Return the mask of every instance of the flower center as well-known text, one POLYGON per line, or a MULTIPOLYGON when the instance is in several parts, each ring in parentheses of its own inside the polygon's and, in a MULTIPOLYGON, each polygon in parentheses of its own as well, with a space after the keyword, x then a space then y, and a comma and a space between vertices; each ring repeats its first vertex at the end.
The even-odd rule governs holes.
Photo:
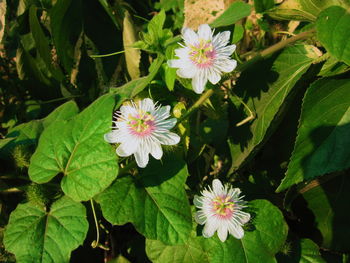
POLYGON ((226 196, 228 197, 222 196, 217 196, 213 201, 213 209, 215 213, 221 217, 230 217, 232 214, 233 213, 235 204, 234 203, 231 198, 232 197, 226 196))
POLYGON ((133 134, 142 136, 150 134, 154 129, 155 119, 149 112, 146 112, 139 110, 137 114, 135 115, 131 115, 131 113, 128 117, 128 124, 129 128, 133 134))
POLYGON ((199 44, 191 46, 191 49, 189 53, 189 56, 192 62, 194 62, 197 66, 202 67, 206 67, 211 66, 215 57, 215 51, 211 41, 200 39, 199 44))

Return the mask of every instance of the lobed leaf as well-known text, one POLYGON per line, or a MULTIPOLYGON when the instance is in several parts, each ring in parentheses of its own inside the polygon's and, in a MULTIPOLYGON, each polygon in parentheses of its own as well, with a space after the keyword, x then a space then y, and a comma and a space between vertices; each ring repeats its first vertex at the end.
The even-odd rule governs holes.
POLYGON ((15 210, 11 213, 9 221, 4 234, 4 244, 7 250, 15 254, 18 263, 39 262, 55 262, 60 263, 69 262, 70 252, 83 243, 88 230, 88 222, 86 218, 86 213, 85 208, 82 204, 74 202, 69 198, 65 196, 53 203, 49 211, 42 207, 31 203, 19 204, 15 210))
POLYGON ((262 262, 267 263, 272 262, 276 262, 275 255, 280 249, 286 239, 288 231, 287 225, 280 210, 266 200, 253 200, 249 205, 252 210, 253 219, 251 220, 252 230, 246 230, 243 239, 239 240, 231 236, 223 243, 216 237, 206 239, 200 236, 195 237, 193 236, 184 244, 173 246, 167 245, 158 240, 146 240, 146 252, 149 258, 154 262, 170 263, 171 262, 186 262, 190 263, 203 262, 232 262, 249 263, 262 262))
POLYGON ((118 167, 116 154, 108 143, 104 141, 104 134, 110 130, 112 112, 115 104, 115 95, 108 94, 101 97, 70 121, 57 121, 44 130, 40 138, 38 147, 32 157, 29 169, 29 175, 32 181, 39 183, 45 183, 49 181, 59 173, 63 174, 61 185, 63 191, 69 196, 77 201, 88 200, 109 186, 116 177, 118 172, 118 167))
POLYGON ((133 223, 136 229, 147 238, 160 240, 167 244, 176 244, 185 242, 188 238, 191 230, 192 224, 190 209, 184 188, 186 179, 188 174, 185 162, 173 156, 162 160, 162 163, 154 160, 144 169, 140 169, 140 174, 135 178, 128 176, 119 179, 107 189, 96 197, 96 201, 100 203, 103 215, 111 224, 122 225, 128 222, 133 223))

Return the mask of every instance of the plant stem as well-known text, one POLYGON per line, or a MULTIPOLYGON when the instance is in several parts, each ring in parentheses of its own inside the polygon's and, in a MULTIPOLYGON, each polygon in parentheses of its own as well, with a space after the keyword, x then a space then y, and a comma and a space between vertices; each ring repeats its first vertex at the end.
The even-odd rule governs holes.
POLYGON ((96 240, 95 240, 91 243, 91 247, 94 248, 96 248, 98 246, 99 242, 99 227, 95 211, 93 201, 94 200, 90 199, 90 202, 92 210, 95 223, 96 229, 96 240))
MULTIPOLYGON (((245 62, 239 65, 234 72, 235 75, 239 71, 243 71, 249 65, 256 62, 256 61, 268 56, 292 43, 297 41, 303 39, 310 37, 315 31, 315 29, 311 29, 313 30, 303 32, 299 34, 282 41, 273 45, 266 49, 258 53, 252 59, 245 62)), ((194 112, 209 98, 213 95, 214 91, 211 89, 203 93, 199 99, 195 103, 182 117, 178 119, 178 123, 180 123, 187 118, 194 112)), ((230 74, 222 78, 221 83, 232 77, 232 74, 230 74)), ((251 114, 250 118, 254 118, 254 113, 253 115, 249 109, 250 114, 251 114)), ((239 125, 243 125, 240 122, 239 125)))
POLYGON ((292 37, 288 38, 273 45, 264 50, 259 53, 260 56, 265 57, 285 47, 289 44, 293 43, 299 40, 308 38, 309 37, 315 32, 315 29, 311 29, 313 30, 306 31, 298 34, 292 37))
POLYGON ((205 91, 200 97, 186 113, 178 119, 178 123, 180 123, 185 119, 187 118, 199 108, 207 99, 211 97, 214 93, 213 89, 208 89, 210 90, 205 91))
POLYGON ((128 173, 129 170, 133 168, 137 167, 136 162, 134 161, 129 162, 126 166, 125 164, 125 167, 119 169, 118 176, 124 175, 124 174, 128 173))

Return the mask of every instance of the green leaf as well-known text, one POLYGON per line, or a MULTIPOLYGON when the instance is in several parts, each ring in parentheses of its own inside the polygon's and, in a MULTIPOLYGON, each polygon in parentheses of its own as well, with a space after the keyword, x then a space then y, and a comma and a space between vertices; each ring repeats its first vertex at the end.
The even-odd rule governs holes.
POLYGON ((120 87, 110 89, 110 92, 116 94, 120 96, 121 100, 127 99, 131 99, 147 87, 147 85, 151 82, 158 72, 163 63, 164 59, 164 57, 163 56, 159 56, 153 63, 149 75, 131 81, 120 87))
MULTIPOLYGON (((238 81, 234 93, 243 99, 256 116, 252 122, 241 126, 232 128, 232 136, 229 141, 232 158, 232 163, 231 172, 237 169, 254 155, 277 125, 275 118, 280 115, 284 108, 286 103, 295 92, 291 93, 294 87, 296 90, 301 85, 295 85, 307 70, 314 60, 318 58, 318 51, 314 46, 306 45, 296 45, 285 49, 277 58, 274 62, 271 70, 269 65, 258 63, 254 67, 244 71, 238 81)), ((240 106, 241 119, 236 119, 237 123, 248 116, 244 113, 244 109, 241 103, 237 102, 240 106)), ((238 112, 235 116, 239 116, 238 112)))
POLYGON ((275 3, 275 1, 273 0, 255 0, 254 3, 254 7, 256 12, 261 13, 262 13, 274 7, 275 3))
POLYGON ((299 262, 302 263, 326 263, 324 259, 321 256, 321 254, 318 246, 312 240, 308 239, 301 239, 301 258, 299 262))
POLYGON ((335 6, 341 6, 345 7, 349 5, 346 0, 285 0, 282 4, 275 8, 266 12, 271 16, 276 19, 292 20, 309 21, 315 21, 322 10, 334 5, 335 6))
POLYGON ((280 249, 286 240, 288 229, 287 225, 280 210, 266 200, 254 200, 248 204, 254 212, 254 218, 251 220, 252 230, 245 231, 245 235, 243 239, 239 240, 231 236, 223 243, 219 240, 216 236, 208 239, 199 236, 195 237, 193 236, 184 244, 173 246, 168 246, 160 241, 150 240, 146 240, 146 252, 149 258, 154 262, 170 263, 171 262, 186 262, 190 263, 203 262, 233 262, 246 263, 265 262, 263 263, 276 262, 275 255, 280 249))
POLYGON ((339 60, 344 62, 350 65, 350 48, 349 41, 350 19, 350 13, 345 9, 341 7, 337 6, 332 6, 321 12, 316 22, 317 35, 319 40, 326 49, 330 53, 334 56, 339 60))
MULTIPOLYGON (((308 214, 311 212, 313 216, 313 222, 311 222, 312 226, 316 226, 317 230, 314 237, 320 241, 322 247, 328 249, 335 251, 347 252, 350 250, 350 246, 348 241, 350 237, 350 230, 348 226, 350 219, 349 209, 350 195, 349 193, 350 181, 348 174, 344 174, 344 175, 336 177, 305 192, 302 196, 302 202, 306 203, 308 214)), ((307 220, 305 212, 300 215, 296 214, 303 220, 307 220)))
POLYGON ((240 1, 237 1, 233 3, 224 11, 224 13, 219 16, 216 20, 209 25, 212 27, 219 27, 232 25, 241 19, 249 15, 251 11, 251 7, 250 5, 240 1))
POLYGON ((340 80, 322 79, 312 84, 305 95, 303 103, 298 134, 293 152, 286 175, 276 191, 281 191, 297 183, 317 177, 331 172, 344 170, 350 167, 350 140, 348 135, 350 131, 350 95, 349 91, 350 87, 350 80, 340 80))
POLYGON ((135 228, 147 238, 160 240, 167 244, 174 244, 186 242, 191 232, 192 222, 190 208, 184 188, 186 179, 188 174, 185 162, 173 156, 170 156, 161 162, 153 160, 145 169, 141 169, 140 173, 137 177, 127 176, 119 179, 107 189, 96 197, 96 201, 100 203, 103 214, 106 219, 113 224, 120 225, 130 222, 134 224, 135 228))
POLYGON ((20 144, 25 144, 27 145, 36 144, 43 130, 49 126, 54 122, 60 120, 67 120, 76 115, 79 111, 78 107, 74 101, 70 101, 65 103, 58 107, 46 117, 42 119, 38 120, 34 120, 26 123, 21 124, 10 129, 7 134, 6 138, 12 138, 15 140, 10 144, 13 146, 20 144))
POLYGON ((323 65, 318 75, 319 76, 325 77, 329 77, 344 73, 345 72, 350 70, 350 67, 344 63, 339 61, 335 57, 331 56, 330 56, 323 65))
POLYGON ((147 239, 146 242, 146 253, 150 260, 154 263, 171 263, 175 262, 198 263, 198 262, 205 263, 210 263, 209 257, 208 253, 205 248, 205 242, 207 242, 204 238, 200 237, 190 237, 188 241, 184 244, 174 245, 176 246, 170 246, 165 244, 160 241, 147 239))
POLYGON ((81 33, 82 29, 82 5, 81 0, 60 0, 62 1, 57 1, 53 7, 50 11, 50 23, 52 36, 55 46, 58 55, 61 61, 66 72, 70 73, 72 69, 74 61, 74 53, 75 45, 81 33))
POLYGON ((234 31, 232 37, 232 43, 237 43, 243 38, 244 34, 244 27, 242 25, 238 24, 237 23, 234 27, 234 31))
POLYGON ((55 77, 57 80, 62 81, 64 77, 62 73, 57 66, 57 68, 53 67, 51 51, 48 39, 45 36, 38 19, 37 14, 37 9, 33 4, 29 9, 29 21, 31 32, 32 35, 36 45, 37 50, 41 58, 44 62, 46 66, 55 77))
POLYGON ((4 239, 4 244, 7 250, 15 254, 17 262, 55 262, 60 263, 69 262, 70 252, 83 243, 88 230, 88 222, 86 219, 86 214, 85 207, 81 204, 73 201, 67 197, 63 197, 53 203, 49 211, 46 211, 45 207, 41 207, 31 203, 19 204, 15 210, 11 213, 8 226, 6 227, 4 239))
POLYGON ((32 157, 29 169, 29 175, 32 181, 39 183, 45 183, 49 181, 58 174, 62 173, 61 187, 65 194, 77 201, 88 200, 109 186, 116 177, 118 172, 117 158, 113 149, 108 143, 104 141, 104 134, 110 130, 112 112, 115 104, 115 96, 111 94, 107 94, 98 99, 82 112, 69 121, 56 121, 44 130, 40 138, 38 147, 32 157))
POLYGON ((327 263, 321 256, 320 249, 316 243, 309 239, 298 239, 294 238, 296 239, 292 239, 292 242, 287 242, 285 245, 285 249, 284 253, 278 254, 278 262, 289 263, 327 263))

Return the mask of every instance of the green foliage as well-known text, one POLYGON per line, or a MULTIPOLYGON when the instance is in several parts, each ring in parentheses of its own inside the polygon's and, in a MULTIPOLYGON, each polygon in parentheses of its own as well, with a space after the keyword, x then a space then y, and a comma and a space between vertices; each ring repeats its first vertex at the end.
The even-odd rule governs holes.
POLYGON ((113 150, 103 139, 103 135, 110 130, 111 117, 115 102, 115 96, 108 94, 100 98, 79 114, 70 121, 57 121, 45 129, 41 137, 37 148, 31 159, 29 170, 29 175, 32 180, 37 183, 45 183, 49 181, 60 173, 62 173, 61 187, 65 194, 77 201, 88 200, 103 190, 116 178, 118 171, 117 159, 113 150))
MULTIPOLYGON (((293 88, 300 88, 300 85, 296 85, 297 82, 318 57, 317 49, 315 47, 306 45, 297 45, 285 49, 276 59, 271 66, 261 63, 244 72, 238 81, 235 93, 246 101, 248 106, 254 111, 256 116, 252 123, 248 124, 232 129, 232 137, 230 137, 230 148, 232 157, 232 166, 231 170, 233 171, 249 160, 256 150, 264 141, 271 131, 271 126, 283 109, 282 105, 286 104, 293 88), (251 78, 252 73, 255 77, 251 78)), ((240 111, 244 109, 241 104, 240 111)))
POLYGON ((315 217, 313 222, 322 237, 321 243, 322 247, 337 251, 348 252, 350 248, 346 240, 348 240, 350 236, 350 231, 347 225, 350 219, 348 211, 348 204, 350 199, 350 195, 347 189, 350 185, 350 181, 347 175, 342 175, 335 179, 332 179, 307 191, 302 195, 305 200, 308 208, 312 212, 315 217))
POLYGON ((273 17, 279 19, 293 20, 310 21, 315 21, 322 10, 323 10, 331 6, 341 6, 345 7, 349 5, 348 0, 287 0, 277 7, 273 9, 268 11, 268 14, 273 17))
POLYGON ((287 236, 288 228, 279 209, 267 201, 263 200, 253 200, 249 205, 254 216, 251 225, 252 230, 247 230, 243 239, 239 240, 230 237, 226 242, 222 243, 217 237, 210 239, 206 239, 202 237, 196 237, 192 236, 185 244, 174 246, 168 246, 159 241, 147 240, 146 247, 147 254, 153 262, 175 262, 191 262, 240 262, 244 263, 253 262, 276 262, 274 255, 279 251, 287 236))
MULTIPOLYGON (((191 0, 128 1, 86 0, 42 0, 0 1, 0 262, 193 262, 254 263, 347 262, 349 258, 349 170, 350 51, 348 43, 350 27, 349 0, 286 0, 281 3, 270 0, 256 0, 249 4, 241 1, 201 1, 203 8, 195 11, 191 0), (243 227, 244 237, 240 240, 229 234, 225 242, 220 241, 216 232, 210 239, 203 236, 203 225, 197 224, 195 195, 210 195, 205 191, 215 178, 232 187, 239 187, 251 218, 243 227), (147 120, 128 115, 122 120, 117 110, 126 110, 120 106, 133 105, 144 98, 152 99, 163 116, 147 116, 147 120), (166 126, 180 137, 180 142, 173 146, 162 145, 162 153, 149 140, 161 139, 166 126), (112 130, 116 130, 117 142, 137 143, 138 147, 133 154, 121 153, 123 146, 109 144, 103 137, 112 130), (144 137, 125 137, 119 128, 125 124, 125 132, 134 132, 132 118, 138 119, 138 129, 154 125, 144 137), (153 156, 145 168, 136 167, 135 156, 148 147, 153 156), (200 23, 212 26, 212 43, 208 32, 201 31, 199 39, 189 29, 185 40, 181 34, 184 26, 196 31, 200 23), (201 94, 194 93, 191 78, 192 74, 206 82, 205 91, 201 94), (237 60, 230 65, 224 53, 231 53, 231 47, 225 48, 223 42, 236 45, 236 50, 228 59, 237 60), (222 74, 231 68, 237 61, 237 66, 233 71, 222 74), (222 50, 216 54, 218 43, 223 45, 222 50), (181 57, 182 61, 167 62, 181 57)), ((235 201, 225 200, 215 192, 215 200, 208 201, 211 216, 218 217, 217 202, 229 209, 220 211, 222 217, 233 208, 233 217, 239 216, 235 201)))
POLYGON ((100 203, 103 214, 106 219, 113 224, 121 225, 127 222, 132 222, 137 230, 148 238, 160 240, 165 243, 172 244, 183 243, 188 239, 191 229, 192 223, 190 209, 184 189, 184 184, 188 175, 185 162, 178 158, 168 157, 162 160, 162 163, 155 161, 150 164, 144 169, 142 169, 137 177, 127 176, 120 178, 105 191, 97 196, 96 200, 100 203))
POLYGON ((10 217, 9 223, 5 231, 4 242, 6 249, 16 255, 17 262, 69 262, 70 252, 83 243, 87 233, 88 227, 88 223, 86 218, 84 205, 75 202, 67 197, 63 197, 53 203, 49 210, 46 210, 45 207, 31 203, 19 204, 10 217))
POLYGON ((348 92, 350 85, 350 80, 340 80, 324 79, 316 82, 309 88, 304 98, 299 128, 294 150, 290 161, 286 175, 277 191, 283 190, 294 184, 320 176, 331 172, 344 170, 350 166, 348 155, 350 142, 347 135, 349 131, 349 97, 348 92), (335 100, 338 103, 334 104, 335 100))
POLYGON ((251 11, 251 6, 243 2, 239 1, 238 1, 231 4, 228 9, 226 9, 224 13, 209 25, 211 25, 211 27, 219 27, 231 25, 235 23, 239 20, 249 15, 251 11))
POLYGON ((344 62, 350 65, 350 48, 348 44, 348 33, 350 29, 350 15, 347 10, 341 7, 337 6, 333 6, 328 8, 321 12, 316 22, 316 26, 318 38, 323 45, 327 50, 329 52, 339 60, 344 62))
POLYGON ((163 29, 166 17, 165 12, 164 10, 161 10, 158 14, 154 16, 150 22, 148 23, 147 28, 148 32, 146 33, 142 33, 141 39, 143 40, 137 42, 134 46, 137 48, 143 49, 143 50, 154 53, 158 53, 162 51, 166 46, 166 41, 170 39, 173 35, 171 31, 168 29, 163 29))

